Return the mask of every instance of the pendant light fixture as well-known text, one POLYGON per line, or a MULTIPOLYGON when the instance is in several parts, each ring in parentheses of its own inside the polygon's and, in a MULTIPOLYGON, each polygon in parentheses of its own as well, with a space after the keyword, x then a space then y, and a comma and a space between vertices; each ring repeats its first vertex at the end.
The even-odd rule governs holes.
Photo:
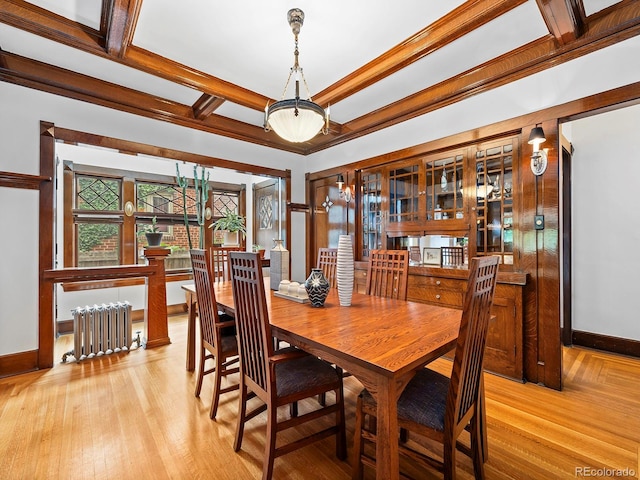
POLYGON ((293 8, 287 13, 287 18, 295 39, 294 63, 284 88, 282 99, 265 107, 264 131, 272 130, 283 139, 295 143, 305 142, 313 138, 321 131, 326 135, 329 130, 329 107, 326 111, 321 107, 312 101, 303 71, 298 62, 298 36, 304 20, 304 12, 297 8, 293 8), (295 98, 284 99, 292 76, 294 76, 295 84, 295 98), (301 79, 307 92, 307 100, 300 98, 300 83, 301 79))

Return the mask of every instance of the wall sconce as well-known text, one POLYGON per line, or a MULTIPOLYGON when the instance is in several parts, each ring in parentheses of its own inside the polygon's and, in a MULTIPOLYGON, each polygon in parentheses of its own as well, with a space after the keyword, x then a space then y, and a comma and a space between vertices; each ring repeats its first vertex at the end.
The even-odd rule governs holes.
POLYGON ((348 186, 344 187, 345 182, 342 174, 338 174, 337 183, 339 190, 339 197, 345 200, 346 203, 350 203, 353 198, 353 193, 356 187, 352 186, 348 186))
POLYGON ((546 151, 540 149, 540 144, 546 141, 545 135, 542 128, 539 124, 531 130, 528 142, 529 144, 533 145, 533 150, 531 158, 531 169, 535 176, 542 175, 546 169, 548 161, 546 151))

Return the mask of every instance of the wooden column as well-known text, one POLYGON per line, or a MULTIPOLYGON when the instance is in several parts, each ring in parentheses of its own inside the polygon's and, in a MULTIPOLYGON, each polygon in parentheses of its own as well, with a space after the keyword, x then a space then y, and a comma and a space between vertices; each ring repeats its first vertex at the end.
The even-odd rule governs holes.
POLYGON ((170 253, 170 249, 161 247, 148 247, 144 249, 144 255, 149 266, 154 268, 155 273, 147 277, 145 280, 147 286, 146 291, 145 325, 144 330, 143 343, 145 348, 151 348, 171 343, 168 333, 168 323, 166 299, 165 259, 170 253))

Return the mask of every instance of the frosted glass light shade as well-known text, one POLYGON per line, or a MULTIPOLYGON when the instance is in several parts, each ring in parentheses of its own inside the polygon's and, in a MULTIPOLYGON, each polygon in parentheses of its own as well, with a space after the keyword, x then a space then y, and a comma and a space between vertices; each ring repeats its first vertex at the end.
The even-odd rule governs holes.
POLYGON ((325 111, 318 105, 311 101, 298 99, 279 100, 268 108, 267 119, 267 123, 270 128, 275 131, 277 135, 286 140, 295 143, 305 142, 315 137, 325 124, 325 111), (298 115, 294 114, 297 105, 298 115))

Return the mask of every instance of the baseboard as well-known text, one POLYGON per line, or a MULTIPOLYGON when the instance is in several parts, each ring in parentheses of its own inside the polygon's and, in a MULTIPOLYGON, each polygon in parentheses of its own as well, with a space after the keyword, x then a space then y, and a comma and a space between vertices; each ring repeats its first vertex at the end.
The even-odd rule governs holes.
MULTIPOLYGON (((56 323, 56 327, 57 335, 69 334, 73 333, 73 322, 72 318, 67 320, 61 320, 56 323)), ((181 303, 183 304, 167 305, 167 315, 179 315, 187 312, 187 307, 186 303, 181 303)), ((144 310, 142 309, 132 311, 132 322, 142 322, 144 319, 144 310)))
POLYGON ((572 339, 573 345, 577 345, 610 352, 636 357, 640 357, 640 341, 609 336, 595 333, 578 331, 574 330, 572 333, 572 339))
POLYGON ((37 370, 38 368, 38 350, 33 350, 0 356, 0 378, 15 375, 21 374, 37 370))

